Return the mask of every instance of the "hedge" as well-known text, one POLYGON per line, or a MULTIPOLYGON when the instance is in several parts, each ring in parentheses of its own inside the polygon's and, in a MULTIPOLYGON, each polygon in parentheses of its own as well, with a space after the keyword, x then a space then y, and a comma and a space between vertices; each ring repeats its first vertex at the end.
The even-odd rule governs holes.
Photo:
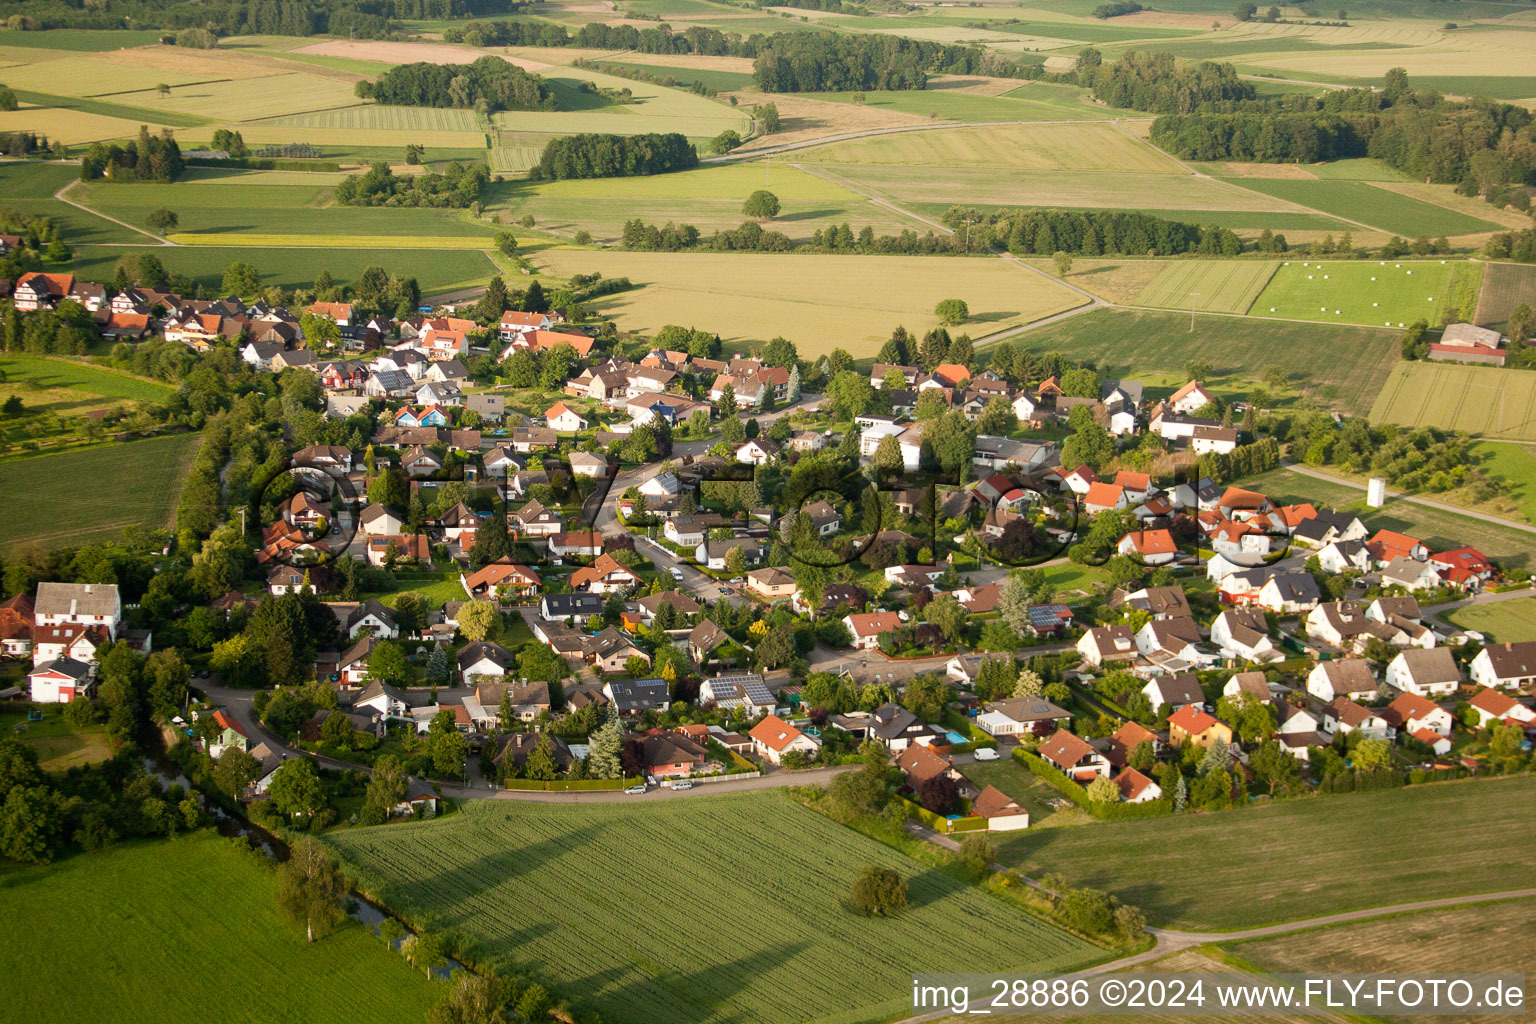
POLYGON ((267 170, 285 170, 315 172, 335 172, 341 170, 341 165, 337 161, 288 158, 231 157, 227 159, 195 157, 184 157, 183 161, 186 166, 267 170))
POLYGON ((1163 799, 1141 804, 1132 804, 1121 802, 1109 804, 1092 801, 1087 797, 1086 789, 1035 754, 1015 746, 1014 757, 1029 768, 1031 772, 1057 789, 1096 818, 1103 820, 1114 820, 1156 817, 1171 813, 1172 807, 1168 800, 1163 799))
MULTIPOLYGON (((602 779, 570 780, 553 780, 549 781, 518 779, 510 779, 502 782, 502 788, 521 791, 616 790, 624 788, 630 780, 602 779)), ((633 784, 639 784, 636 779, 633 784)))
POLYGON ((997 742, 995 738, 981 730, 966 716, 946 707, 942 723, 947 727, 968 737, 968 742, 952 746, 952 752, 967 752, 984 747, 997 748, 997 742))
POLYGON ((956 831, 972 831, 986 827, 986 820, 978 817, 970 817, 953 820, 936 814, 897 794, 892 797, 903 805, 908 816, 916 819, 940 834, 949 834, 956 831), (974 821, 980 824, 966 824, 974 821))

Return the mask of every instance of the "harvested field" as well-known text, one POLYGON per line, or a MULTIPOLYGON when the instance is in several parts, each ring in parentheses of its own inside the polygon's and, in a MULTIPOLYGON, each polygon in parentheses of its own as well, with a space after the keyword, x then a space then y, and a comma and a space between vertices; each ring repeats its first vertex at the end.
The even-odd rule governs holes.
POLYGON ((333 129, 384 131, 476 132, 482 129, 482 119, 472 111, 464 109, 376 105, 377 103, 277 117, 258 122, 258 126, 288 126, 333 129))
POLYGON ((150 107, 159 105, 176 112, 196 114, 231 121, 245 121, 304 111, 355 105, 357 101, 350 84, 303 72, 294 72, 244 80, 173 86, 170 97, 160 98, 153 88, 114 95, 121 102, 150 107))
POLYGON ((1333 262, 1292 260, 1283 262, 1252 306, 1252 315, 1332 322, 1401 327, 1420 319, 1437 324, 1447 308, 1461 309, 1468 316, 1476 301, 1475 277, 1482 267, 1465 261, 1361 261, 1333 262))
POLYGON ((1278 264, 1271 262, 1226 260, 1199 260, 1171 263, 1140 294, 1136 304, 1232 313, 1246 313, 1273 275, 1278 264))
POLYGON ((1014 168, 1026 170, 1101 170, 1184 175, 1184 170, 1178 163, 1109 124, 1042 125, 944 129, 903 133, 834 144, 805 151, 804 158, 807 163, 843 165, 911 166, 923 168, 925 174, 939 168, 1014 168))
MULTIPOLYGON (((24 107, 18 110, 0 113, 0 132, 34 132, 71 145, 135 137, 141 122, 105 116, 85 111, 43 107, 24 107)), ((158 130, 161 125, 151 125, 152 130, 158 130)))
POLYGON ((1479 296, 1475 318, 1476 323, 1485 326, 1504 328, 1511 312, 1516 306, 1524 304, 1536 309, 1536 266, 1504 263, 1491 263, 1485 266, 1483 287, 1479 296))

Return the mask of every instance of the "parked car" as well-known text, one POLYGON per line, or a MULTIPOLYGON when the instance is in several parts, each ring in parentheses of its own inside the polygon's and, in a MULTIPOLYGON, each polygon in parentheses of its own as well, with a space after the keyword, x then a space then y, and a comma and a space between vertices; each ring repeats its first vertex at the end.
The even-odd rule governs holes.
POLYGON ((673 783, 671 787, 675 790, 690 790, 694 787, 694 783, 690 780, 684 779, 673 783))
POLYGON ((672 567, 669 571, 672 576, 676 581, 681 582, 684 580, 684 575, 679 567, 672 567))
POLYGON ((729 580, 730 583, 739 585, 745 582, 745 576, 736 576, 729 580))
POLYGON ((999 760, 1001 756, 997 749, 988 747, 977 748, 974 752, 974 756, 977 761, 992 761, 999 760))
POLYGON ((626 788, 624 792, 628 795, 641 795, 645 794, 647 790, 647 786, 642 783, 626 788))

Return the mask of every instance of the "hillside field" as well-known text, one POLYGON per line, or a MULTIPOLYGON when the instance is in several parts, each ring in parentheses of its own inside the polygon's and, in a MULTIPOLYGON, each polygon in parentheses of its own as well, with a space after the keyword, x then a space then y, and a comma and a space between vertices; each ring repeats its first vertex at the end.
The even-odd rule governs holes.
POLYGON ((1289 800, 1262 807, 1014 833, 999 842, 999 860, 1032 876, 1056 871, 1074 884, 1100 887, 1143 909, 1153 925, 1200 930, 1236 929, 1400 902, 1516 888, 1528 874, 1529 816, 1536 813, 1536 777, 1444 783, 1371 793, 1289 800), (1405 834, 1414 836, 1411 860, 1399 856, 1405 834), (1340 863, 1380 867, 1339 872, 1340 863))
POLYGON ((0 931, 0 966, 7 978, 7 1001, 33 1024, 74 1024, 91 1019, 132 1024, 196 1019, 207 1015, 210 998, 218 1000, 220 1020, 250 1024, 287 1020, 316 1024, 351 1024, 362 1006, 380 1020, 420 1022, 441 991, 357 923, 346 921, 336 933, 311 945, 281 922, 274 906, 275 874, 261 857, 207 830, 170 840, 132 842, 38 866, 0 868, 7 914, 28 926, 0 931), (83 943, 90 945, 90 982, 83 983, 77 958, 38 956, 40 947, 74 947, 83 943))
POLYGON ((1498 224, 1408 196, 1363 181, 1349 180, 1296 180, 1261 177, 1223 179, 1248 189, 1355 221, 1407 238, 1457 235, 1499 230, 1498 224))
POLYGON ((168 526, 199 439, 197 434, 177 434, 122 444, 111 444, 51 455, 0 461, 0 493, 7 495, 7 513, 0 525, 0 551, 58 548, 117 538, 126 525, 168 526))
POLYGON ((1400 328, 1421 319, 1436 325, 1447 307, 1465 306, 1464 315, 1469 315, 1475 303, 1477 277, 1481 265, 1459 261, 1360 261, 1344 262, 1291 260, 1283 262, 1249 309, 1251 315, 1400 328))
POLYGON ((1186 173, 1178 163, 1146 143, 1109 124, 1048 124, 1040 125, 1001 125, 985 128, 963 128, 914 131, 838 143, 803 151, 807 163, 923 167, 1000 167, 1037 170, 1066 169, 1092 169, 1181 175, 1186 173))
MULTIPOLYGON (((171 272, 186 273, 215 293, 219 290, 225 268, 235 262, 246 262, 257 268, 264 286, 278 286, 285 289, 308 288, 325 271, 339 281, 355 281, 366 267, 378 265, 391 275, 415 276, 425 295, 486 281, 498 271, 483 250, 466 248, 401 249, 392 247, 324 247, 316 243, 297 248, 283 247, 296 241, 294 236, 257 237, 262 244, 194 245, 155 248, 152 253, 171 272)), ((84 249, 76 254, 75 272, 96 280, 111 281, 117 259, 126 253, 144 250, 104 246, 84 249)), ((367 239, 332 239, 339 246, 344 242, 367 244, 367 239)))
POLYGON ((1398 362, 1371 408, 1372 422, 1390 422, 1405 426, 1430 426, 1511 440, 1536 440, 1536 374, 1493 367, 1421 361, 1398 362))
POLYGON ((971 319, 950 331, 978 336, 1078 306, 1084 300, 1061 285, 999 259, 775 254, 643 253, 548 248, 532 258, 545 273, 561 277, 596 271, 607 277, 626 276, 642 287, 598 299, 593 306, 614 316, 620 329, 652 333, 671 323, 718 332, 727 344, 783 336, 796 343, 802 358, 815 358, 840 346, 857 358, 872 358, 897 325, 921 334, 939 324, 932 310, 943 298, 961 298, 969 304, 971 319))
POLYGON ((643 1024, 781 1024, 788 1021, 864 1021, 897 1016, 910 1005, 909 980, 913 971, 1003 970, 1062 971, 1095 959, 1103 951, 799 805, 779 792, 765 791, 631 805, 470 802, 461 814, 444 820, 332 833, 327 839, 356 870, 361 886, 407 917, 462 933, 493 963, 528 962, 611 1019, 643 1024), (870 919, 843 906, 853 877, 868 861, 894 868, 909 879, 909 909, 896 920, 870 919))

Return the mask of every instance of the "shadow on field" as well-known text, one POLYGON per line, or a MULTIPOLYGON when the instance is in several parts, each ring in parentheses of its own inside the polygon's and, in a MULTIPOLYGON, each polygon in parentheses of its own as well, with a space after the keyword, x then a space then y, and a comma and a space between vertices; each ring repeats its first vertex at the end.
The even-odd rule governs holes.
MULTIPOLYGON (((688 971, 670 971, 644 954, 635 954, 633 962, 603 970, 581 978, 570 989, 588 994, 606 1011, 628 1011, 629 1019, 646 1024, 656 1021, 708 1021, 713 1024, 753 1024, 765 1018, 758 1015, 745 1016, 741 1011, 719 1012, 724 1001, 737 995, 754 980, 783 967, 811 945, 805 942, 779 943, 726 960, 718 960, 705 949, 687 954, 697 966, 688 971)), ((746 935, 734 936, 724 932, 722 946, 746 939, 746 935)))
POLYGON ((988 323, 1009 320, 1021 316, 1021 311, 994 311, 981 313, 972 311, 968 317, 969 321, 988 323))

